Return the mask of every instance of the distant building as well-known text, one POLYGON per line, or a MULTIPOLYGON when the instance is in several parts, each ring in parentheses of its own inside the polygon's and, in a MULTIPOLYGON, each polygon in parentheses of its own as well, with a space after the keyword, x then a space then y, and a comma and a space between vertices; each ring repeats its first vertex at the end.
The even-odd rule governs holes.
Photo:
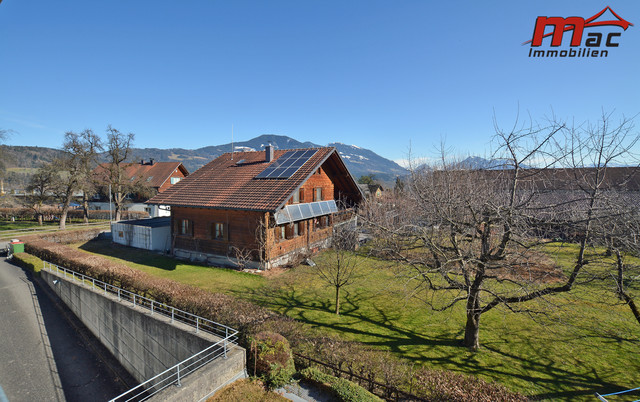
POLYGON ((367 198, 380 198, 383 196, 383 192, 384 190, 382 186, 378 184, 358 184, 362 192, 365 196, 367 198))
MULTIPOLYGON (((179 162, 155 162, 152 158, 148 162, 143 160, 138 163, 129 163, 124 168, 124 173, 125 177, 132 181, 137 181, 146 185, 151 195, 135 194, 127 194, 128 201, 124 208, 129 211, 134 211, 147 212, 152 217, 170 216, 169 206, 144 204, 149 198, 168 189, 189 175, 187 169, 179 162)), ((99 193, 95 195, 90 203, 90 209, 97 210, 110 210, 108 189, 104 188, 99 193)), ((94 176, 99 178, 107 174, 110 165, 106 162, 97 166, 93 172, 94 176)))

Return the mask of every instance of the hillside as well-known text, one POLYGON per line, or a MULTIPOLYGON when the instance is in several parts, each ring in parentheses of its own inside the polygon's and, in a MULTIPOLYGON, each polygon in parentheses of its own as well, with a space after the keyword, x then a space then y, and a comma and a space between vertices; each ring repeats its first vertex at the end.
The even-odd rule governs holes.
MULTIPOLYGON (((392 186, 396 177, 406 175, 407 171, 394 162, 379 155, 370 150, 353 145, 334 143, 323 145, 300 141, 286 136, 266 134, 247 141, 234 142, 233 147, 236 152, 260 150, 270 143, 278 149, 286 149, 328 146, 335 147, 343 158, 347 167, 356 179, 364 175, 374 175, 376 179, 381 181, 387 185, 392 186)), ((33 146, 5 146, 1 147, 1 157, 7 170, 5 186, 10 189, 15 188, 22 189, 27 181, 30 174, 42 164, 52 161, 55 157, 60 155, 61 151, 56 149, 33 146)), ((196 149, 172 148, 167 149, 153 148, 134 148, 132 161, 153 159, 157 161, 181 161, 191 173, 223 153, 231 151, 232 147, 231 143, 214 145, 196 149)))

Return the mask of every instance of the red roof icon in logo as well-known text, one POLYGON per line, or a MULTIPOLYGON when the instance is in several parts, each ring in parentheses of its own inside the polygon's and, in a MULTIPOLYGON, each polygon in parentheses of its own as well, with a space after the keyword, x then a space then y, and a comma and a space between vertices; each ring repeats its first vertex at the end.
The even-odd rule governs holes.
MULTIPOLYGON (((617 14, 608 6, 601 11, 588 19, 584 20, 583 28, 591 27, 604 26, 617 26, 623 28, 624 31, 630 26, 635 25, 627 21, 622 18, 617 14), (607 12, 605 11, 609 11, 616 19, 611 19, 599 21, 595 21, 607 12)), ((563 28, 563 32, 571 31, 575 29, 575 25, 568 24, 563 28)), ((543 35, 542 38, 548 37, 554 35, 554 31, 543 35)), ((523 43, 523 45, 530 43, 534 40, 532 39, 523 43)), ((544 18, 543 16, 538 18, 544 18)))

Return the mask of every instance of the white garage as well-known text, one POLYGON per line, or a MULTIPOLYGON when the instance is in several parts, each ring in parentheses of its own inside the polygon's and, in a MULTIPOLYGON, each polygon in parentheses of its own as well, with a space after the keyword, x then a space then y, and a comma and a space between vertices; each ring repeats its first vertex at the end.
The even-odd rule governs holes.
POLYGON ((171 244, 170 217, 159 217, 157 218, 113 222, 111 226, 112 240, 116 243, 132 247, 157 251, 165 251, 171 249, 171 244))

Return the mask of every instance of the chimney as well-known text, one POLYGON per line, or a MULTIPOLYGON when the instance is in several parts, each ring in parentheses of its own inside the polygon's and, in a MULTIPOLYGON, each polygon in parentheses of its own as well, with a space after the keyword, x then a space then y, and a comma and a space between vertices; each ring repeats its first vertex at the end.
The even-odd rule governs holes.
POLYGON ((153 167, 154 163, 155 163, 154 158, 150 158, 150 165, 152 165, 153 167))
POLYGON ((271 162, 274 158, 274 149, 272 145, 270 144, 268 144, 265 148, 265 158, 266 162, 271 162))
POLYGON ((140 162, 141 165, 144 165, 144 159, 141 159, 140 162))

